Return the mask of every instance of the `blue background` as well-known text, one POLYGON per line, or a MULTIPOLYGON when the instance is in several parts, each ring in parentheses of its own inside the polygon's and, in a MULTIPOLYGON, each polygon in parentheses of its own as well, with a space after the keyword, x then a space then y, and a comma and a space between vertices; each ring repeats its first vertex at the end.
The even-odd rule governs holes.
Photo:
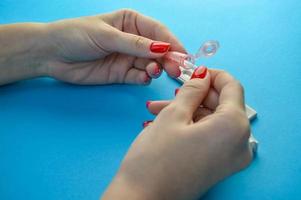
MULTIPOLYGON (((147 1, 131 0, 109 1, 94 0, 88 1, 72 0, 34 1, 0 0, 0 23, 6 23, 34 21, 46 22, 59 19, 98 14, 126 7, 135 9, 165 23, 183 43, 189 52, 195 52, 202 42, 209 39, 218 39, 221 44, 221 49, 215 57, 203 62, 211 67, 218 67, 229 71, 239 79, 245 87, 247 103, 254 107, 259 113, 258 118, 252 125, 254 134, 260 142, 258 157, 249 168, 225 180, 210 190, 203 199, 301 199, 301 193, 301 131, 301 108, 300 104, 301 98, 301 0, 274 1, 270 0, 197 0, 185 1, 159 0, 147 1)), ((0 88, 0 199, 6 200, 19 199, 67 199, 78 200, 98 199, 116 171, 122 158, 133 139, 141 130, 141 122, 153 118, 144 107, 147 100, 173 98, 174 89, 179 85, 164 74, 160 79, 154 81, 149 87, 121 85, 103 86, 77 86, 65 84, 49 79, 39 79, 24 81, 0 88)))

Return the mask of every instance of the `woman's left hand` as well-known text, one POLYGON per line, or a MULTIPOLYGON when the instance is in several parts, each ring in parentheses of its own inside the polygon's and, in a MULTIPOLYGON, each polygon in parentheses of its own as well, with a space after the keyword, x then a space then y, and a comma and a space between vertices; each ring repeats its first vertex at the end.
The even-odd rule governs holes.
POLYGON ((185 52, 184 48, 171 32, 163 25, 157 21, 131 10, 121 10, 112 13, 100 15, 59 21, 54 23, 46 24, 46 41, 49 46, 45 70, 47 75, 63 81, 78 84, 103 84, 120 83, 143 84, 149 84, 152 78, 159 77, 163 68, 171 76, 176 77, 180 75, 179 68, 173 64, 169 63, 161 58, 169 49, 174 51, 185 52))

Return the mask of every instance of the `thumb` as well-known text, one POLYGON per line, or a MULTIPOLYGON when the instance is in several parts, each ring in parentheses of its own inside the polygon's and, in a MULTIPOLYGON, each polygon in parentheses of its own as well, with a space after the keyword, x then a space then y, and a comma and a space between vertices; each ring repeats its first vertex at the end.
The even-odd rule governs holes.
POLYGON ((191 121, 194 113, 197 109, 202 103, 207 95, 210 87, 210 76, 209 72, 205 66, 199 66, 193 73, 190 80, 184 83, 184 85, 182 86, 177 94, 175 99, 173 103, 174 103, 177 108, 181 108, 182 109, 177 109, 176 113, 181 116, 185 118, 189 122, 191 121))
POLYGON ((168 51, 170 47, 170 43, 163 42, 159 41, 155 41, 141 36, 116 30, 117 34, 115 39, 114 39, 111 51, 117 51, 117 52, 126 54, 139 57, 150 58, 158 58, 163 56, 168 51))

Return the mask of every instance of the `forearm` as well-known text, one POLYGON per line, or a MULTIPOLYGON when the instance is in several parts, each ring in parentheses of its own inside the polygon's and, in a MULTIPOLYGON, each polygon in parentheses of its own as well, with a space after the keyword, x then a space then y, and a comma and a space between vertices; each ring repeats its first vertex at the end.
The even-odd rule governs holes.
POLYGON ((18 24, 6 25, 0 26, 0 85, 2 85, 24 79, 32 78, 45 75, 46 71, 45 62, 47 55, 47 41, 45 41, 46 29, 44 24, 36 23, 24 23, 22 24, 18 24))
MULTIPOLYGON (((100 200, 120 200, 124 199, 141 200, 154 200, 152 199, 161 200, 167 199, 180 200, 189 200, 198 199, 214 184, 219 180, 211 175, 205 175, 210 173, 206 173, 205 171, 201 172, 196 176, 186 178, 184 177, 180 179, 174 177, 173 173, 169 173, 164 170, 163 164, 152 165, 151 169, 137 168, 132 165, 137 163, 130 163, 130 166, 122 166, 106 190, 100 200)), ((171 172, 177 169, 170 169, 171 172)), ((178 174, 179 177, 184 175, 178 174)), ((190 173, 187 171, 186 175, 190 173)), ((148 164, 145 165, 149 166, 148 164)))
POLYGON ((123 174, 117 174, 115 178, 114 179, 101 198, 101 200, 113 200, 111 199, 118 200, 126 199, 137 200, 144 200, 161 199, 158 196, 157 192, 154 191, 145 184, 137 185, 127 179, 129 178, 123 174))

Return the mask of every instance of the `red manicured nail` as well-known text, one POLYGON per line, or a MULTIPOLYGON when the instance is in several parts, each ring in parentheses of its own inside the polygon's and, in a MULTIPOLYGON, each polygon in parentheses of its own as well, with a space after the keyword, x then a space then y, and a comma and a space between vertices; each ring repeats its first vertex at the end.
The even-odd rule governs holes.
POLYGON ((175 66, 179 69, 178 70, 175 78, 179 77, 181 74, 181 69, 180 71, 179 66, 175 66))
POLYGON ((151 52, 156 53, 164 53, 168 51, 170 47, 170 44, 169 43, 161 42, 153 42, 150 47, 151 52))
POLYGON ((175 97, 179 91, 179 89, 178 87, 175 91, 175 97))
POLYGON ((146 108, 149 108, 149 106, 151 103, 151 101, 147 101, 146 104, 146 108))
POLYGON ((160 68, 157 64, 154 70, 154 75, 157 76, 161 73, 161 72, 160 68))
POLYGON ((191 77, 191 79, 198 78, 202 79, 206 77, 207 71, 207 67, 205 66, 198 66, 200 67, 196 68, 191 77))
POLYGON ((144 129, 146 127, 153 121, 151 120, 143 122, 143 124, 142 124, 144 129))
POLYGON ((145 75, 144 80, 144 84, 146 84, 150 83, 151 78, 146 74, 145 75))

